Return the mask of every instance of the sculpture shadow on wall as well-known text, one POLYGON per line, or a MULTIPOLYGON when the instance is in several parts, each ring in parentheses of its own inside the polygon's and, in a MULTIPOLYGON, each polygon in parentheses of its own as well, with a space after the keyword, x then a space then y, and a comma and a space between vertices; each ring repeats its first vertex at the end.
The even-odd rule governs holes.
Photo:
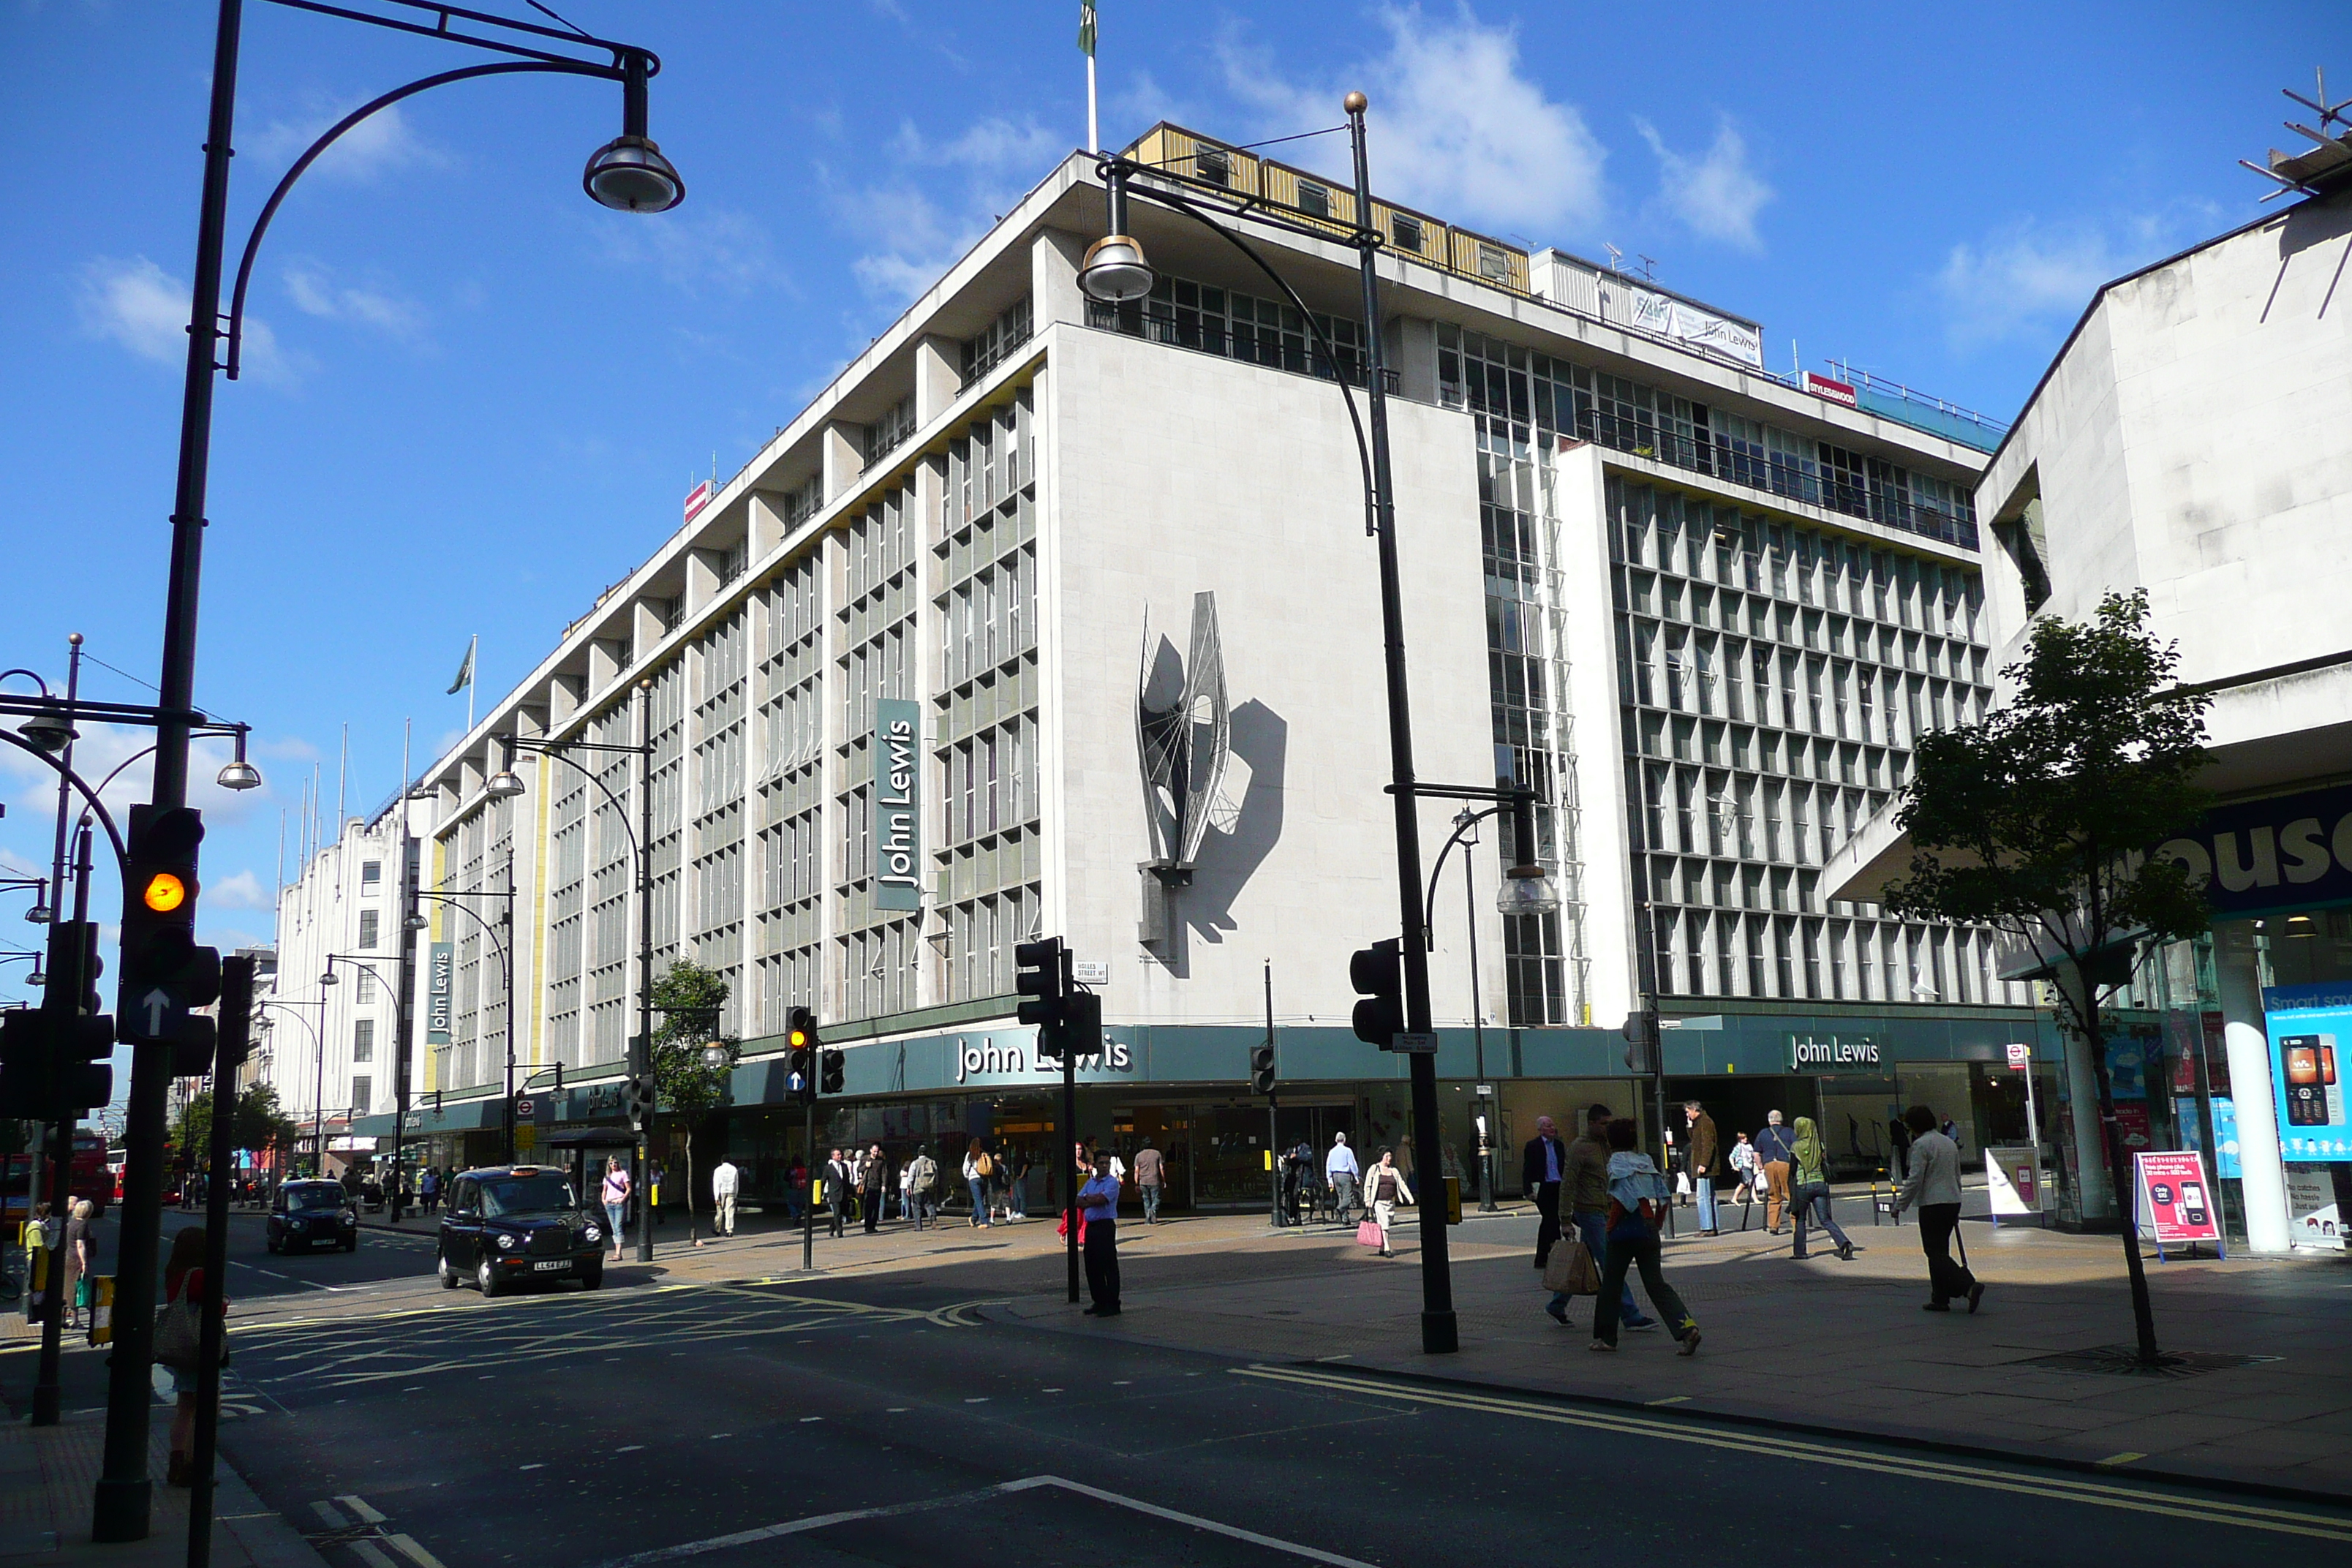
POLYGON ((1175 978, 1190 978, 1190 948, 1194 940, 1215 946, 1237 928, 1232 905, 1277 845, 1284 826, 1288 721, 1261 700, 1253 700, 1230 710, 1230 758, 1218 793, 1213 799, 1189 885, 1169 890, 1172 915, 1161 942, 1147 946, 1175 978))

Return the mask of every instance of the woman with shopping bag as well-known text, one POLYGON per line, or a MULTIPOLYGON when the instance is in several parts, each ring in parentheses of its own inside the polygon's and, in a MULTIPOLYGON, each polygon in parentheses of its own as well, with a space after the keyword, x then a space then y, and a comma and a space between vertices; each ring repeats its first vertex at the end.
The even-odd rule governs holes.
MULTIPOLYGON (((155 1317, 152 1356, 155 1363, 173 1373, 175 1409, 171 1429, 167 1485, 194 1485, 193 1451, 197 1399, 202 1370, 202 1324, 204 1313, 212 1307, 213 1288, 203 1267, 207 1234, 203 1226, 191 1226, 176 1233, 164 1268, 166 1301, 155 1317)), ((226 1300, 217 1304, 225 1314, 226 1300)))
POLYGON ((1400 1203, 1410 1204, 1416 1200, 1402 1171, 1397 1167, 1393 1149, 1384 1146, 1380 1152, 1377 1164, 1366 1174, 1366 1196, 1371 1209, 1370 1216, 1359 1225, 1358 1240, 1366 1247, 1376 1247, 1379 1257, 1394 1258, 1390 1234, 1395 1209, 1400 1203))

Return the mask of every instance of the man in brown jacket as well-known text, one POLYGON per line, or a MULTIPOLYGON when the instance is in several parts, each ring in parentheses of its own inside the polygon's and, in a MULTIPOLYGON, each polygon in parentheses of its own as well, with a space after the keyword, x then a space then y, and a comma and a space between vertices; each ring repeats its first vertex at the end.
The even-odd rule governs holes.
MULTIPOLYGON (((1587 1109, 1582 1134, 1568 1145, 1562 1193, 1568 1213, 1563 1222, 1563 1234, 1573 1234, 1585 1244, 1596 1268, 1606 1267, 1606 1213, 1610 1200, 1606 1131, 1615 1113, 1609 1105, 1595 1102, 1587 1109)), ((1621 1305, 1621 1327, 1630 1330, 1654 1329, 1657 1321, 1644 1316, 1634 1304, 1629 1279, 1621 1305)), ((1568 1327, 1566 1294, 1556 1294, 1545 1309, 1559 1321, 1568 1327)))
POLYGON ((1712 1236, 1719 1235, 1713 1182, 1719 1164, 1719 1144, 1716 1125, 1699 1102, 1695 1100, 1685 1103, 1688 1131, 1688 1173, 1694 1185, 1702 1235, 1712 1236))

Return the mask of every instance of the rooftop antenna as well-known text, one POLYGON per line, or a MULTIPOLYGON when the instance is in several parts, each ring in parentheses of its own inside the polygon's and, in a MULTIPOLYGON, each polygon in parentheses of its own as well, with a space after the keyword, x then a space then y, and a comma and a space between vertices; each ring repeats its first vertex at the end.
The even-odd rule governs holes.
POLYGON ((1643 265, 1643 275, 1645 281, 1654 281, 1655 258, 1643 254, 1637 253, 1637 258, 1643 265))
POLYGON ((2316 98, 2306 98, 2290 89, 2282 89, 2284 96, 2319 115, 2317 129, 2294 121, 2284 121, 2284 127, 2316 143, 2312 150, 2296 155, 2271 148, 2265 165, 2241 158, 2240 164, 2277 184, 2263 199, 2267 202, 2294 190, 2315 195, 2352 174, 2352 100, 2330 101, 2326 87, 2324 68, 2315 70, 2316 98))
POLYGON ((1608 251, 1611 260, 1611 268, 1612 272, 1622 272, 1622 258, 1623 254, 1621 249, 1612 244, 1604 241, 1604 248, 1608 251))

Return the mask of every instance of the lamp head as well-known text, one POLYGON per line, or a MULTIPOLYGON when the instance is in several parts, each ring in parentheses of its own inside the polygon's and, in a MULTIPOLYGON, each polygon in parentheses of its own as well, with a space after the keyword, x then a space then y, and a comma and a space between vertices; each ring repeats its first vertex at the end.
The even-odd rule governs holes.
POLYGON ((216 782, 221 787, 235 792, 242 792, 260 787, 264 782, 261 774, 247 760, 246 752, 247 731, 240 726, 236 731, 234 759, 220 770, 216 776, 216 782))
POLYGON ((1086 251, 1076 280, 1087 296, 1099 303, 1118 304, 1142 299, 1149 294, 1157 279, 1139 241, 1130 236, 1114 233, 1094 242, 1086 251))
POLYGON ((19 733, 44 753, 56 753, 79 736, 63 713, 50 710, 30 716, 19 727, 19 733))
POLYGON ((684 180, 652 140, 642 135, 623 134, 600 148, 588 162, 583 174, 583 188, 597 203, 614 210, 656 214, 672 209, 684 200, 684 180))
POLYGON ((321 986, 333 986, 340 984, 340 978, 331 967, 321 975, 320 983, 321 986))
POLYGON ((1559 910, 1561 900, 1557 887, 1540 863, 1511 867, 1507 869, 1496 899, 1497 910, 1507 916, 1550 914, 1559 910))

